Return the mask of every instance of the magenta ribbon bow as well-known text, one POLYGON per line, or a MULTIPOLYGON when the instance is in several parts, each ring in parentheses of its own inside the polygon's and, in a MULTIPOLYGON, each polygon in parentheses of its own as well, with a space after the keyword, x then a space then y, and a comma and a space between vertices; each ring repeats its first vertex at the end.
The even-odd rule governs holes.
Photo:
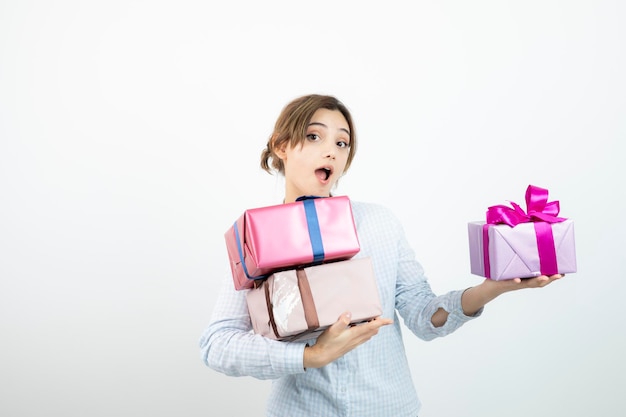
POLYGON ((537 186, 529 185, 525 196, 527 208, 526 213, 517 203, 509 202, 513 208, 502 205, 497 205, 489 207, 486 214, 486 224, 483 230, 483 240, 484 248, 483 252, 486 277, 490 277, 488 241, 488 226, 495 224, 506 224, 513 227, 521 223, 532 222, 534 225, 540 262, 540 272, 544 275, 553 275, 558 273, 556 254, 551 224, 567 220, 557 216, 560 210, 559 201, 548 202, 548 190, 537 186))
POLYGON ((520 223, 533 222, 540 222, 555 223, 564 221, 566 218, 557 217, 560 210, 559 201, 548 202, 548 190, 533 185, 529 185, 526 191, 526 197, 527 213, 517 204, 510 201, 512 208, 502 205, 497 205, 489 207, 487 211, 486 221, 490 224, 506 224, 513 227, 520 223))

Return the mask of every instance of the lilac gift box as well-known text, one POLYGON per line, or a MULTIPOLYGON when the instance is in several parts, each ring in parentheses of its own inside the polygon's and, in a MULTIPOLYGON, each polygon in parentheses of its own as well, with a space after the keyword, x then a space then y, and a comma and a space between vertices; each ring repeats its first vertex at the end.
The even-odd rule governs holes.
POLYGON ((577 271, 573 220, 557 217, 559 206, 558 201, 547 203, 547 190, 542 188, 530 185, 526 191, 527 213, 516 203, 511 203, 513 208, 500 205, 489 207, 487 214, 487 221, 468 222, 468 232, 470 255, 470 269, 473 274, 496 280, 533 277, 543 275, 572 273, 577 271))
POLYGON ((291 268, 349 259, 359 252, 360 248, 349 197, 344 196, 321 198, 308 198, 295 202, 246 210, 225 233, 225 238, 235 289, 240 290, 252 288, 256 279, 262 279, 274 272, 291 268))
MULTIPOLYGON (((512 227, 505 224, 501 225, 487 225, 486 238, 484 233, 485 221, 468 222, 471 273, 479 276, 488 277, 493 280, 501 280, 530 277, 542 275, 536 233, 533 223, 522 223, 512 227), (488 259, 488 273, 485 269, 485 260, 488 259), (487 249, 487 258, 484 257, 487 249)), ((572 220, 551 224, 555 250, 558 273, 571 273, 576 272, 576 260, 574 234, 574 224, 572 220)))
POLYGON ((328 327, 337 321, 343 312, 350 311, 352 315, 352 323, 356 324, 370 320, 383 314, 377 285, 370 258, 355 258, 347 260, 327 263, 319 265, 276 272, 266 279, 257 282, 257 286, 246 293, 248 308, 254 332, 272 339, 287 341, 303 340, 316 337, 328 327))

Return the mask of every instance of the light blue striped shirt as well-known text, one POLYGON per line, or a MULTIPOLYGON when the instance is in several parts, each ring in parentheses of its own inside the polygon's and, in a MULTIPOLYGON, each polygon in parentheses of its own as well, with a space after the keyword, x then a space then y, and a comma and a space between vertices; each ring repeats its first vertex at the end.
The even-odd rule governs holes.
POLYGON ((303 352, 306 343, 313 344, 315 340, 296 342, 282 342, 268 339, 253 333, 245 297, 246 291, 235 291, 231 276, 227 276, 213 312, 211 320, 200 339, 201 356, 206 365, 215 370, 231 376, 249 376, 261 379, 274 379, 267 405, 267 416, 285 417, 306 416, 330 416, 363 417, 371 416, 416 417, 421 405, 414 387, 403 344, 399 314, 408 328, 424 341, 450 334, 470 319, 480 316, 482 310, 472 317, 464 315, 461 306, 462 289, 438 296, 433 293, 423 271, 407 241, 402 226, 389 209, 377 204, 351 202, 361 250, 355 257, 371 257, 383 308, 383 317, 394 318, 394 324, 382 327, 376 336, 327 366, 319 369, 303 369, 303 352), (435 329, 431 322, 432 314, 441 307, 450 313, 444 326, 435 329))

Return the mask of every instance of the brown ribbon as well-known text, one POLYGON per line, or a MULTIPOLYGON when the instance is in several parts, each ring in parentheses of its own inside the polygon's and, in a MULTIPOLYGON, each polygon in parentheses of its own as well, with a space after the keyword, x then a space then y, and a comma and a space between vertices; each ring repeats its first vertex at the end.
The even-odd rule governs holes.
POLYGON ((305 320, 309 330, 313 330, 319 328, 319 320, 317 314, 316 309, 311 290, 305 270, 301 268, 295 270, 298 281, 298 285, 304 310, 305 320))
POLYGON ((270 301, 271 299, 269 291, 269 285, 267 280, 265 280, 262 284, 264 288, 265 294, 266 304, 268 311, 270 324, 277 338, 280 338, 276 325, 273 313, 273 306, 270 301))

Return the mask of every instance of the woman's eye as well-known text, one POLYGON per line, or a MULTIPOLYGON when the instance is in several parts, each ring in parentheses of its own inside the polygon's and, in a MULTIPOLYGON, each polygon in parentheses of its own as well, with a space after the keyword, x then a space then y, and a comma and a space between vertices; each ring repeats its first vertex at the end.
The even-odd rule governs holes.
POLYGON ((348 148, 349 146, 350 145, 346 142, 344 141, 340 141, 336 143, 338 144, 337 145, 341 148, 348 148))
POLYGON ((305 135, 307 136, 305 137, 310 140, 315 141, 319 139, 319 135, 313 133, 305 135))

